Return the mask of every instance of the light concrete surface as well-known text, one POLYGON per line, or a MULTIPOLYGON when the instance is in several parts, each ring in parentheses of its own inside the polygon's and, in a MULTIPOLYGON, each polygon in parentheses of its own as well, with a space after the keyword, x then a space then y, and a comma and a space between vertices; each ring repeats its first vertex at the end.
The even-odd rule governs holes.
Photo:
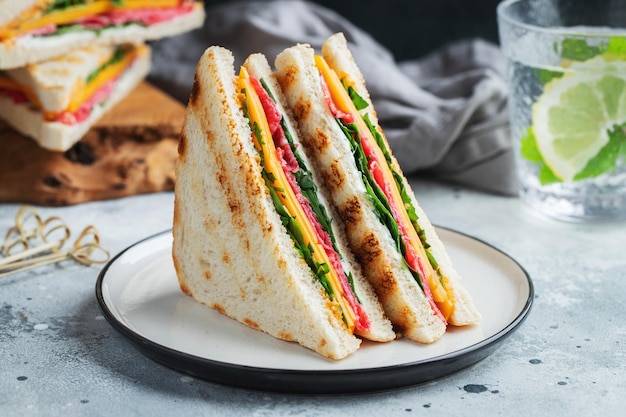
MULTIPOLYGON (((626 255, 626 223, 594 224, 561 223, 535 214, 516 198, 501 197, 422 180, 412 180, 414 191, 433 223, 474 236, 502 250, 520 263, 533 279, 536 296, 528 320, 489 357, 471 367, 428 384, 381 393, 346 396, 314 396, 265 393, 217 385, 173 371, 143 356, 103 318, 95 297, 95 283, 101 266, 84 267, 70 260, 0 279, 0 416, 333 416, 471 416, 620 415, 626 407, 626 255)), ((75 234, 90 223, 100 230, 103 245, 115 254, 139 240, 171 227, 173 194, 163 193, 60 208, 37 208, 44 217, 59 216, 65 220, 75 234)), ((3 203, 0 208, 0 239, 12 224, 19 205, 3 203)))

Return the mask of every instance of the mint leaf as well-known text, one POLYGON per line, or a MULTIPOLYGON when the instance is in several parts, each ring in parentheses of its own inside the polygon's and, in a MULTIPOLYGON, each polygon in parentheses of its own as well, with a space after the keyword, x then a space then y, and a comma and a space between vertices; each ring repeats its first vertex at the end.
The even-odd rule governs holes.
POLYGON ((522 136, 520 140, 521 146, 521 154, 523 158, 536 163, 543 163, 543 159, 538 149, 536 143, 536 139, 532 127, 528 127, 526 131, 522 136))
POLYGON ((626 145, 626 135, 623 130, 624 126, 615 125, 612 129, 608 131, 609 141, 598 153, 598 154, 588 161, 587 165, 574 177, 574 180, 578 180, 590 178, 614 171, 619 157, 625 153, 626 145))
POLYGON ((606 51, 615 55, 622 58, 626 57, 626 37, 612 37, 607 43, 606 47, 606 51))
POLYGON ((534 68, 535 73, 542 85, 546 84, 553 79, 562 77, 564 74, 564 72, 544 69, 534 68))
POLYGON ((563 40, 561 47, 561 58, 577 61, 585 61, 598 55, 603 52, 601 48, 596 46, 589 46, 584 39, 576 39, 568 38, 563 40))
POLYGON ((539 164, 539 180, 542 186, 548 184, 562 182, 562 180, 556 176, 553 172, 545 163, 539 164))
POLYGON ((521 142, 521 154, 523 158, 537 165, 538 171, 538 177, 541 184, 544 185, 557 182, 561 182, 561 180, 556 176, 545 162, 537 146, 536 139, 532 127, 528 127, 526 131, 522 136, 520 140, 521 142))

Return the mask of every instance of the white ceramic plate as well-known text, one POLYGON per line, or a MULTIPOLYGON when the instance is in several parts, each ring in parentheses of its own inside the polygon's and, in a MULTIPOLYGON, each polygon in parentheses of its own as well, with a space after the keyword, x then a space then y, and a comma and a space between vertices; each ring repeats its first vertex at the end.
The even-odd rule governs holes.
POLYGON ((449 330, 439 341, 430 345, 422 345, 403 339, 381 344, 365 341, 357 352, 342 361, 331 361, 297 344, 275 339, 259 331, 253 330, 198 303, 180 291, 171 258, 172 234, 167 231, 138 242, 119 254, 106 265, 97 279, 96 295, 104 315, 114 328, 130 339, 144 354, 158 362, 183 372, 214 382, 247 388, 296 393, 350 393, 390 389, 421 383, 450 374, 485 358, 513 331, 521 324, 530 311, 534 293, 532 281, 524 269, 512 258, 488 244, 477 239, 448 229, 438 228, 438 232, 484 319, 479 325, 449 330))

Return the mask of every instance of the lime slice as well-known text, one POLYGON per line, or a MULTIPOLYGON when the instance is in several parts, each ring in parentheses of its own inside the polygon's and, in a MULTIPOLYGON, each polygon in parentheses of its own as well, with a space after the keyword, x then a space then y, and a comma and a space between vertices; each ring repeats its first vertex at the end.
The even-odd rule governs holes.
POLYGON ((626 74, 624 61, 609 60, 605 57, 599 56, 590 60, 570 66, 571 72, 566 73, 563 77, 553 79, 546 85, 543 93, 532 107, 533 130, 539 151, 545 162, 556 176, 563 181, 571 181, 609 141, 608 131, 616 124, 623 124, 626 120, 626 74))

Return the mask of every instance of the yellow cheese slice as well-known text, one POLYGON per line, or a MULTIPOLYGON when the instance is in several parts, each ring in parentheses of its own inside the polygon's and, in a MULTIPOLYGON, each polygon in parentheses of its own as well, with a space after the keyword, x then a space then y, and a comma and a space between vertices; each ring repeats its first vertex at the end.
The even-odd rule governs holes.
MULTIPOLYGON (((129 66, 135 58, 148 52, 146 45, 140 45, 131 52, 126 52, 123 58, 111 65, 106 66, 105 68, 99 71, 95 78, 94 78, 87 83, 82 85, 78 85, 73 94, 67 109, 65 110, 68 112, 74 112, 80 108, 84 102, 88 99, 105 83, 118 76, 129 67, 129 66)), ((50 117, 55 115, 46 115, 50 117)))
POLYGON ((319 263, 325 263, 330 267, 327 276, 336 299, 343 312, 345 321, 350 331, 354 331, 356 317, 351 308, 345 300, 338 276, 325 251, 319 244, 313 228, 290 186, 278 159, 268 123, 261 103, 251 83, 246 69, 242 66, 239 78, 240 87, 246 91, 247 106, 251 124, 257 124, 261 134, 261 143, 257 140, 256 135, 252 135, 256 146, 262 152, 266 171, 276 179, 274 185, 282 190, 277 193, 281 201, 291 216, 295 218, 302 231, 306 246, 310 244, 314 248, 313 253, 314 260, 319 263))
POLYGON ((362 136, 376 153, 376 158, 382 170, 385 180, 390 186, 392 197, 389 202, 397 208, 401 218, 400 220, 408 231, 411 244, 421 259, 426 270, 428 282, 435 302, 445 317, 449 317, 454 308, 453 299, 448 293, 439 280, 436 272, 432 267, 425 252, 424 248, 404 206, 402 198, 383 153, 372 136, 370 131, 345 89, 336 72, 330 68, 322 56, 315 55, 315 63, 327 84, 332 99, 339 110, 343 112, 352 114, 362 136))
POLYGON ((109 0, 95 0, 84 5, 70 7, 64 10, 56 11, 34 17, 20 18, 12 21, 0 28, 0 40, 7 39, 52 25, 62 25, 71 23, 79 19, 104 13, 114 11, 125 11, 149 8, 168 8, 179 7, 180 0, 125 0, 118 5, 109 0))

